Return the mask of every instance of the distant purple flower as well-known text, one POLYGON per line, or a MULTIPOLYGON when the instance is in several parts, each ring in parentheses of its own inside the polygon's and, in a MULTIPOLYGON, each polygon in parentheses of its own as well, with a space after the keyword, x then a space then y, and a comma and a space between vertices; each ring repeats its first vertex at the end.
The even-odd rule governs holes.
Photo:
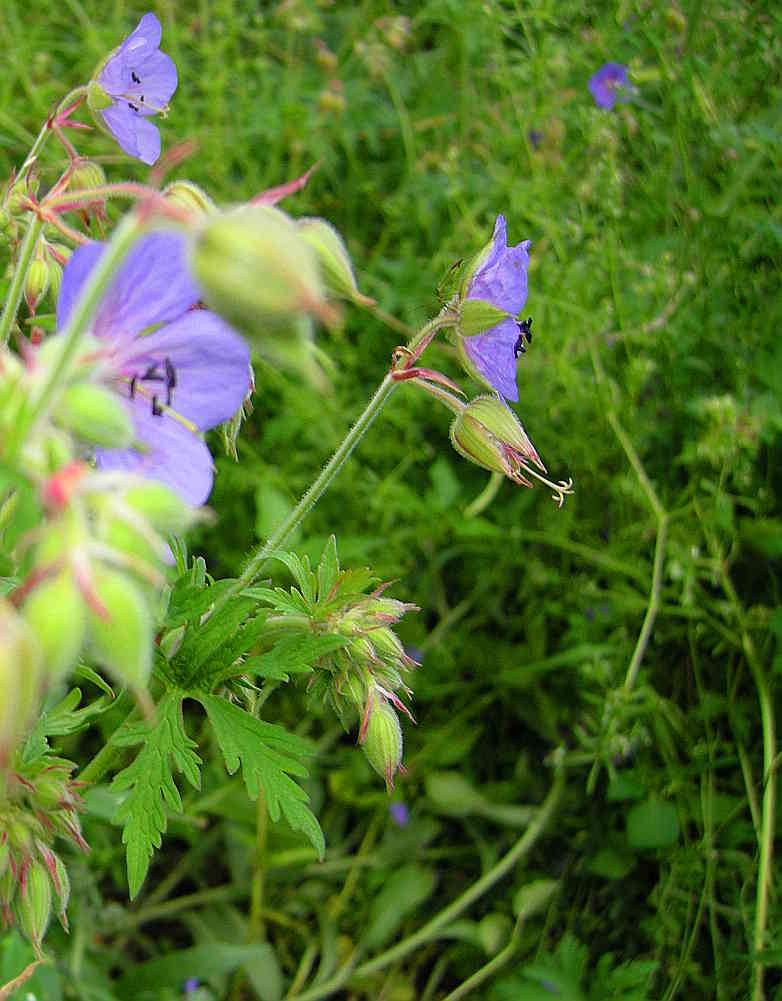
MULTIPOLYGON (((249 349, 245 341, 214 313, 194 308, 200 295, 185 266, 185 239, 178 234, 153 234, 143 238, 129 254, 100 304, 90 332, 102 345, 100 377, 120 394, 130 411, 139 448, 95 450, 98 468, 121 470, 164 482, 192 505, 204 504, 211 491, 213 480, 212 458, 199 433, 232 418, 249 390, 249 349)), ((103 243, 88 243, 74 252, 64 270, 57 306, 57 330, 63 330, 84 284, 106 248, 103 243)))
MULTIPOLYGON (((506 221, 502 215, 497 215, 491 247, 470 281, 465 299, 482 300, 513 315, 518 314, 525 304, 527 296, 527 275, 530 241, 525 241, 513 247, 507 246, 506 221)), ((508 317, 493 327, 479 334, 463 338, 462 344, 467 357, 483 380, 507 399, 517 401, 516 370, 521 328, 515 319, 508 317)))
POLYGON ((394 802, 389 805, 389 814, 392 820, 397 826, 402 827, 408 823, 409 815, 409 811, 407 805, 402 802, 394 802))
POLYGON ((200 983, 197 977, 190 977, 183 983, 183 993, 186 995, 191 994, 198 990, 200 983))
POLYGON ((97 83, 113 101, 111 105, 97 111, 125 153, 150 165, 155 163, 160 154, 161 145, 158 128, 148 118, 157 114, 166 112, 168 102, 177 87, 177 71, 170 57, 159 51, 161 36, 161 25, 154 13, 147 13, 141 19, 137 27, 106 62, 98 76, 97 83))
POLYGON ((601 108, 608 109, 612 108, 618 98, 623 101, 629 100, 630 86, 627 67, 621 64, 610 62, 604 65, 589 79, 588 86, 597 105, 601 108))

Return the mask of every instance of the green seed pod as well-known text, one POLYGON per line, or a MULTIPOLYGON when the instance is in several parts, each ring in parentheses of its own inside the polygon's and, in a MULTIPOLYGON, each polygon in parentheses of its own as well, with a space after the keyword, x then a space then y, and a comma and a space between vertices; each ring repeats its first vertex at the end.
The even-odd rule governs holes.
POLYGON ((104 610, 100 615, 92 608, 88 611, 91 643, 95 656, 124 683, 132 687, 141 687, 147 684, 152 665, 153 634, 151 617, 142 593, 129 577, 116 571, 101 568, 95 570, 93 580, 94 595, 104 610))
POLYGON ((389 791, 393 788, 393 778, 400 765, 403 751, 403 737, 397 714, 390 704, 381 697, 376 696, 376 701, 371 710, 364 738, 363 749, 369 762, 375 771, 384 777, 389 791))
POLYGON ((59 424, 90 444, 108 448, 125 448, 132 444, 134 437, 134 427, 129 412, 116 395, 103 387, 87 383, 76 383, 67 387, 60 398, 54 415, 59 424))
POLYGON ((98 164, 92 161, 84 161, 77 166, 71 174, 68 184, 68 188, 73 191, 82 190, 89 190, 106 184, 106 176, 102 167, 98 164))
POLYGON ((268 334, 269 323, 284 328, 299 314, 311 314, 326 320, 333 317, 333 312, 326 302, 315 255, 290 218, 271 206, 250 205, 235 211, 210 217, 196 238, 192 253, 192 268, 210 306, 240 329, 268 334))
POLYGON ((304 218, 297 221, 296 228, 298 232, 314 251, 321 269, 321 273, 326 286, 333 295, 361 304, 368 305, 375 301, 359 293, 349 254, 342 238, 338 232, 330 223, 320 218, 304 218))
POLYGON ((75 664, 85 638, 86 618, 83 598, 70 571, 66 569, 54 577, 44 581, 34 589, 23 606, 23 614, 36 636, 42 652, 43 667, 47 681, 55 683, 63 678, 75 664))
POLYGON ((24 888, 16 903, 20 928, 38 953, 51 917, 52 902, 52 887, 49 874, 45 866, 35 859, 26 870, 24 888))

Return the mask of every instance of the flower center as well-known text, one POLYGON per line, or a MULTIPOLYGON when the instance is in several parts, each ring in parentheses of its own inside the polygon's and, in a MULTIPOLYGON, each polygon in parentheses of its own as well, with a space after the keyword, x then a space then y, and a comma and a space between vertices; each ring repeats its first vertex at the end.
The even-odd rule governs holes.
MULTIPOLYGON (((165 117, 168 111, 168 106, 157 107, 149 103, 146 99, 144 93, 135 93, 129 92, 124 94, 120 95, 120 99, 125 101, 127 105, 134 113, 141 114, 143 110, 160 114, 165 117)), ((131 71, 131 80, 134 85, 140 86, 142 82, 141 79, 135 71, 131 71)))
POLYGON ((171 358, 163 358, 163 371, 159 371, 161 362, 157 361, 147 366, 146 370, 140 376, 137 371, 130 379, 130 398, 135 399, 136 391, 141 387, 143 395, 147 396, 151 393, 153 415, 157 417, 162 416, 163 408, 159 395, 143 383, 151 382, 153 387, 158 382, 165 386, 165 405, 170 408, 173 392, 176 387, 176 370, 171 362, 171 358))

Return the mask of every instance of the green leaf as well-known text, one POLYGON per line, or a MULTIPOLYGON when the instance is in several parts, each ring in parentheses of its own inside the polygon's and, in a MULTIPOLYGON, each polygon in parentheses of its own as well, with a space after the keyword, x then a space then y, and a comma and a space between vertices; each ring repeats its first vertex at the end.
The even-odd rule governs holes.
POLYGON ((315 590, 316 578, 310 569, 308 559, 301 560, 296 554, 282 551, 275 551, 269 555, 269 558, 278 560, 286 566, 296 582, 306 602, 311 607, 316 603, 315 590))
MULTIPOLYGON (((248 964, 265 964, 267 968, 272 969, 271 961, 277 962, 272 947, 267 943, 248 945, 234 945, 226 943, 212 943, 172 952, 144 963, 134 964, 132 969, 121 978, 117 986, 119 995, 128 1001, 136 1001, 141 992, 159 992, 166 988, 173 988, 179 993, 183 981, 191 977, 206 981, 211 981, 248 964)), ((275 1001, 282 996, 282 984, 261 996, 262 1001, 275 1001)))
POLYGON ((112 784, 114 790, 130 789, 130 793, 116 812, 115 822, 123 822, 123 842, 127 847, 126 852, 130 898, 136 897, 145 877, 154 849, 160 847, 162 834, 167 828, 167 807, 181 812, 182 806, 180 794, 171 774, 172 763, 196 790, 200 787, 200 769, 201 759, 193 749, 198 745, 186 735, 181 708, 181 696, 170 692, 159 702, 155 721, 151 724, 145 722, 123 726, 113 737, 112 743, 122 746, 144 745, 133 762, 116 776, 112 784))
POLYGON ((339 563, 336 544, 336 537, 332 534, 329 538, 323 550, 317 570, 318 586, 318 601, 323 602, 328 598, 339 577, 339 563))
POLYGON ((312 670, 318 659, 342 648, 349 642, 349 638, 331 635, 319 636, 296 634, 284 637, 275 643, 273 647, 258 657, 250 659, 242 665, 242 673, 288 682, 289 673, 305 673, 312 670))
POLYGON ((67 736, 84 730, 95 717, 100 715, 114 705, 114 701, 102 696, 80 709, 76 709, 81 700, 82 694, 80 689, 74 688, 55 706, 42 713, 28 737, 23 751, 23 762, 30 763, 49 751, 48 736, 67 736))
POLYGON ((202 586, 192 580, 192 570, 188 572, 177 580, 171 592, 165 621, 168 627, 174 628, 185 623, 190 620, 198 619, 234 584, 234 580, 223 580, 215 583, 208 587, 202 586))
POLYGON ((324 837, 317 820, 307 806, 308 796, 289 775, 306 776, 307 771, 297 758, 311 753, 310 743, 288 732, 282 727, 259 720, 222 698, 212 695, 197 696, 206 710, 224 756, 227 771, 232 775, 241 764, 243 777, 249 796, 254 800, 262 789, 270 818, 277 823, 282 812, 291 827, 304 833, 322 858, 325 852, 324 837))
POLYGON ((202 683, 203 679, 199 677, 201 670, 212 658, 216 657, 218 670, 224 663, 224 657, 221 653, 221 649, 227 647, 235 638, 244 623, 252 614, 255 604, 250 598, 239 597, 230 601, 203 623, 197 618, 189 622, 181 645, 170 662, 169 671, 183 688, 202 683))
POLYGON ((435 888, 435 877, 432 870, 415 864, 410 864, 401 867, 390 875, 372 904, 368 926, 363 944, 370 950, 380 947, 388 941, 400 927, 406 916, 412 913, 430 897, 435 888))
POLYGON ((673 804, 655 798, 651 798, 634 806, 627 814, 626 830, 628 842, 631 848, 638 850, 646 850, 670 847, 678 842, 679 834, 679 823, 677 811, 673 804))

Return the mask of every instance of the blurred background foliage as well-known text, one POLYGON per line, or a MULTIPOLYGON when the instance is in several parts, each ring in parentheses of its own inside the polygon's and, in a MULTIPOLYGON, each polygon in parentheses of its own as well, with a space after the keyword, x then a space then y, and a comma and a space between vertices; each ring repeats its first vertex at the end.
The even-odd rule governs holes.
MULTIPOLYGON (((554 477, 572 475, 577 491, 560 512, 544 492, 505 485, 479 517, 464 513, 487 479, 449 449, 447 414, 409 386, 400 388, 295 541, 297 551, 316 557, 333 530, 344 566, 370 564, 398 597, 421 606, 399 629, 423 659, 414 679, 416 727, 405 724, 407 772, 392 795, 410 810, 404 827, 390 818, 385 790, 334 720, 296 684, 272 694, 263 714, 311 735, 320 747, 309 788, 330 849, 321 866, 301 838, 281 827, 264 830, 237 777, 229 781, 207 744, 204 791, 187 797, 137 902, 127 905, 123 855, 107 786, 88 795, 89 862, 73 861, 71 939, 51 933, 60 963, 30 981, 39 998, 177 998, 186 977, 197 976, 202 997, 279 999, 291 981, 325 983, 359 940, 374 952, 418 928, 468 887, 513 843, 550 787, 552 753, 567 761, 567 789, 556 819, 530 857, 473 908, 457 930, 337 992, 344 998, 442 999, 503 949, 526 887, 542 893, 514 948, 473 994, 493 1001, 602 998, 744 999, 749 991, 765 772, 759 690, 772 716, 780 670, 782 343, 780 168, 780 13, 771 5, 709 0, 580 4, 569 0, 420 0, 416 3, 62 0, 0 5, 0 175, 20 163, 48 110, 153 8, 163 23, 163 47, 178 65, 180 84, 162 128, 164 148, 195 138, 199 151, 176 170, 228 205, 319 166, 307 187, 283 205, 294 215, 325 215, 345 236, 362 290, 413 330, 439 309, 434 289, 450 265, 486 243, 498 211, 506 215, 510 241, 532 240, 529 300, 536 339, 519 364, 519 414, 554 477), (634 101, 601 111, 591 100, 586 81, 608 59, 628 64, 637 92, 634 101), (264 857, 263 908, 253 953, 230 953, 248 938, 248 899, 255 851, 264 857)), ((404 334, 366 313, 346 309, 342 331, 318 337, 335 364, 328 395, 259 363, 254 412, 239 441, 239 463, 221 457, 212 504, 220 520, 191 541, 215 576, 235 576, 249 548, 266 537, 312 480, 378 383, 404 334)), ((765 952, 767 997, 778 997, 781 907, 772 889, 765 952)), ((145 175, 96 133, 79 150, 107 158, 110 178, 145 175)), ((18 970, 19 940, 8 935, 0 953, 0 980, 18 970)), ((431 348, 430 365, 458 377, 455 356, 446 344, 431 348)), ((88 732, 65 747, 77 761, 95 750, 88 732)))

